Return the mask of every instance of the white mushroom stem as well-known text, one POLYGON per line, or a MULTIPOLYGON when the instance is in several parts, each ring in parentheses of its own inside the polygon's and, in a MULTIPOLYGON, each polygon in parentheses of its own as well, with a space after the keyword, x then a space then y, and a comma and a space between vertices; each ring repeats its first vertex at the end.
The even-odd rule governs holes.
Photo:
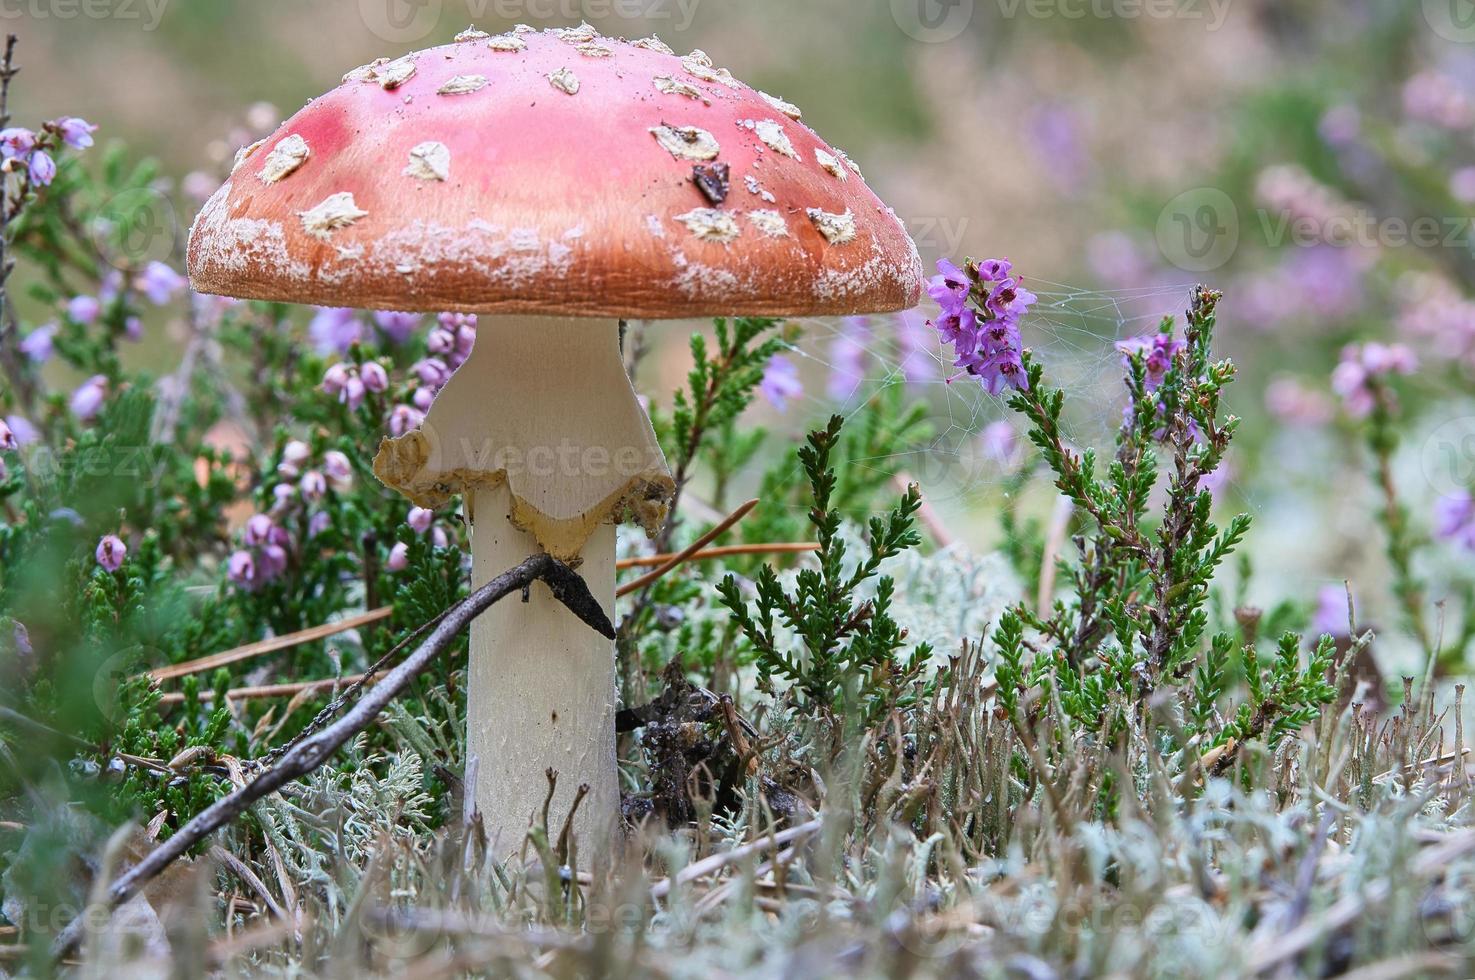
MULTIPOLYGON (((551 767, 558 772, 556 795, 550 808, 550 837, 554 843, 579 785, 590 787, 576 814, 574 825, 582 868, 608 854, 618 814, 619 796, 615 743, 616 684, 614 646, 567 612, 540 582, 531 588, 528 602, 503 601, 472 624, 467 698, 466 758, 475 758, 474 795, 498 859, 520 850, 530 820, 539 812, 547 791, 546 770, 551 767)), ((475 491, 469 513, 472 526, 473 584, 481 585, 540 550, 534 536, 511 525, 507 487, 475 491)), ((586 544, 578 572, 613 621, 615 584, 615 526, 606 523, 597 529, 586 544)))
MULTIPOLYGON (((652 532, 662 523, 673 484, 650 424, 625 372, 615 320, 483 316, 472 355, 438 395, 421 429, 384 444, 374 466, 379 477, 426 507, 464 492, 472 533, 474 588, 540 550, 572 563, 613 620, 615 581, 615 522, 633 518, 652 532)), ((549 767, 558 772, 557 794, 550 809, 550 836, 556 836, 581 783, 590 787, 573 825, 585 868, 608 852, 619 803, 615 751, 615 662, 613 645, 570 616, 542 585, 533 586, 527 603, 503 603, 472 626, 468 698, 467 758, 476 758, 474 795, 499 858, 519 851, 531 819, 543 807, 549 767)))

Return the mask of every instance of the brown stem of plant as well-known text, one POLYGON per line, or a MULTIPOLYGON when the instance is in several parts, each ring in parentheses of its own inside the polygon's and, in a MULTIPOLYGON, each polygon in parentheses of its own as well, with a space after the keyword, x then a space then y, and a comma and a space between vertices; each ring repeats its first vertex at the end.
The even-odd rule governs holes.
MULTIPOLYGON (((427 669, 482 612, 508 595, 521 592, 540 579, 570 612, 601 634, 613 640, 615 630, 600 605, 574 570, 545 554, 540 553, 502 574, 450 609, 442 621, 405 661, 396 667, 337 721, 294 746, 276 765, 195 816, 176 833, 113 882, 104 900, 108 911, 127 900, 174 861, 217 830, 241 816, 254 803, 293 780, 317 770, 338 749, 371 723, 395 696, 427 669)), ((56 961, 76 947, 91 916, 85 911, 60 932, 50 950, 56 961)))

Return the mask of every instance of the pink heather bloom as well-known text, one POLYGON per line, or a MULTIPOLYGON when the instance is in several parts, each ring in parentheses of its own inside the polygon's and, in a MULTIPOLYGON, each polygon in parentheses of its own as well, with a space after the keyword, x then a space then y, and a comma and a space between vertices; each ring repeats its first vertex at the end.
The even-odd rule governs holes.
POLYGON ((97 298, 90 296, 77 296, 69 301, 66 308, 67 317, 74 322, 84 326, 92 325, 97 321, 101 313, 101 303, 97 298))
POLYGON ((388 429, 393 437, 400 437, 417 428, 424 421, 424 415, 420 410, 410 405, 401 404, 394 407, 390 414, 388 422, 388 429))
POLYGON ((1319 135, 1329 145, 1335 147, 1345 147, 1356 141, 1361 136, 1361 115, 1357 107, 1349 104, 1343 104, 1330 108, 1322 117, 1318 126, 1319 135))
POLYGON ((1348 345, 1343 349, 1340 362, 1331 375, 1331 387, 1342 399, 1346 411, 1353 418, 1366 418, 1377 405, 1374 381, 1392 374, 1411 375, 1417 368, 1417 359, 1410 349, 1402 344, 1388 344, 1371 342, 1361 345, 1348 345))
POLYGON ((418 314, 400 312, 383 311, 372 314, 380 331, 395 345, 403 345, 420 326, 421 318, 418 314))
POLYGON ((46 363, 54 354, 54 338, 58 328, 55 323, 48 323, 35 328, 26 335, 19 345, 22 352, 33 363, 46 363))
POLYGON ((412 507, 409 511, 407 517, 407 524, 418 534, 422 535, 432 527, 434 517, 434 512, 428 508, 412 507))
POLYGON ((949 259, 939 259, 937 264, 938 274, 928 281, 927 293, 946 314, 955 314, 963 310, 968 300, 972 286, 972 281, 968 274, 949 259))
POLYGON ((180 291, 187 287, 187 280, 168 265, 159 261, 151 261, 135 281, 135 287, 146 295, 155 306, 163 306, 171 302, 180 291))
POLYGON ((937 360, 925 320, 916 311, 907 311, 898 315, 895 328, 900 347, 902 373, 907 382, 914 385, 937 381, 940 377, 937 360))
POLYGON ((19 448, 19 443, 14 433, 9 425, 2 419, 0 419, 0 451, 12 451, 19 448))
POLYGON ((37 150, 32 153, 29 163, 29 176, 32 183, 37 186, 45 187, 51 185, 57 174, 57 167, 55 161, 46 151, 37 150))
POLYGON ((141 319, 136 316, 127 316, 124 322, 124 338, 135 343, 143 341, 143 324, 141 319))
POLYGON ((435 392, 429 388, 421 387, 417 387, 412 394, 411 400, 415 407, 424 412, 428 411, 433 403, 435 398, 435 392))
POLYGON ((1265 404, 1268 411, 1282 424, 1315 427, 1328 423, 1333 417, 1334 407, 1322 392, 1311 390, 1292 377, 1277 377, 1269 383, 1265 391, 1265 404))
POLYGON ((831 345, 829 355, 831 371, 827 383, 827 393, 834 401, 845 402, 860 388, 864 380, 866 363, 868 355, 867 343, 872 339, 868 321, 865 317, 845 317, 831 345))
POLYGON ((1007 420, 998 420, 984 427, 979 436, 980 449, 985 457, 1000 464, 1007 470, 1013 470, 1020 464, 1020 445, 1016 431, 1012 423, 1007 420))
POLYGON ((391 551, 386 564, 387 569, 392 572, 402 572, 409 566, 409 546, 402 541, 394 545, 391 551))
POLYGON ((272 538, 275 525, 271 517, 265 514, 255 514, 248 520, 243 537, 245 542, 248 546, 255 547, 268 543, 272 538))
POLYGON ((95 557, 96 563, 109 573, 116 572, 122 565, 128 553, 128 549, 121 539, 115 535, 110 534, 103 537, 96 546, 95 557))
POLYGON ((359 375, 368 391, 378 393, 388 390, 389 382, 387 372, 378 362, 370 361, 360 366, 359 375))
POLYGON ((431 531, 431 539, 432 543, 435 548, 445 548, 450 546, 449 539, 444 529, 439 526, 434 526, 431 531))
POLYGON ((71 397, 69 404, 71 412, 81 420, 88 421, 96 416, 105 402, 107 390, 107 379, 102 375, 95 375, 77 388, 71 397))
POLYGON ((329 450, 324 454, 322 470, 324 474, 335 489, 343 490, 352 485, 353 475, 353 469, 350 460, 343 452, 336 450, 329 450))
POLYGON ((300 487, 304 499, 313 502, 321 500, 326 494, 328 487, 327 481, 323 474, 316 470, 310 470, 302 476, 300 487))
POLYGON ((221 186, 220 180, 213 175, 203 171, 192 171, 184 177, 181 183, 181 188, 186 196, 201 204, 205 203, 221 186))
POLYGON ((307 536, 309 540, 313 539, 328 530, 331 525, 331 517, 327 511, 317 511, 310 516, 307 529, 307 536))
POLYGON ((1148 391, 1154 391, 1159 388, 1175 357, 1187 347, 1186 341, 1176 339, 1167 332, 1154 335, 1139 337, 1120 342, 1116 347, 1124 354, 1123 367, 1130 366, 1132 356, 1139 353, 1143 355, 1145 371, 1145 386, 1148 391))
POLYGON ((977 379, 988 392, 997 396, 1007 388, 1023 388, 1029 383, 1023 367, 1020 322, 1038 298, 1012 276, 1012 264, 1006 259, 991 259, 971 264, 967 270, 961 270, 948 259, 938 261, 939 275, 930 281, 929 292, 942 308, 942 315, 933 325, 943 340, 953 346, 956 356, 954 366, 977 379))
POLYGON ((786 412, 790 401, 803 396, 803 388, 796 365, 788 358, 782 355, 774 355, 767 363, 759 389, 764 398, 780 413, 786 412))
POLYGON ((345 363, 335 363, 329 367, 325 373, 322 385, 323 391, 332 396, 339 396, 344 390, 351 375, 351 368, 345 363))
POLYGON ((451 372, 444 361, 434 356, 417 361, 410 370, 418 379, 421 384, 433 389, 439 389, 449 379, 451 372))
POLYGON ((427 338, 427 350, 434 355, 446 355, 453 354, 456 349, 456 336, 454 328, 448 328, 443 325, 432 330, 427 338))
POLYGON ((277 468, 277 472, 284 477, 295 478, 300 474, 302 467, 306 465, 311 458, 311 449, 306 443, 299 440, 291 440, 284 447, 282 453, 282 459, 277 468))
POLYGON ((1475 203, 1475 167, 1465 167, 1456 171, 1451 175, 1449 183, 1450 195, 1463 204, 1475 203))
POLYGON ((309 337, 316 351, 323 356, 346 354, 351 347, 362 339, 363 326, 355 310, 344 308, 323 308, 318 309, 309 326, 309 337))
POLYGON ((228 562, 228 580, 235 585, 247 591, 253 591, 257 588, 258 584, 254 559, 250 552, 243 550, 238 550, 230 555, 228 562))
POLYGON ((29 156, 36 146, 36 137, 33 131, 19 127, 12 127, 0 130, 0 159, 9 160, 29 156))
POLYGON ((52 122, 60 134, 65 145, 75 150, 84 150, 94 145, 93 133, 97 131, 99 127, 77 117, 63 117, 52 122))
POLYGON ((25 418, 18 415, 13 414, 3 418, 11 430, 18 445, 22 447, 40 440, 40 434, 36 427, 25 418))
POLYGON ((1403 107, 1405 114, 1412 119, 1452 130, 1468 128, 1475 120, 1471 104, 1460 83, 1450 76, 1436 71, 1423 71, 1410 78, 1403 87, 1403 107))
POLYGON ((1342 585, 1325 585, 1318 592, 1317 606, 1312 621, 1312 632, 1319 636, 1326 633, 1335 636, 1343 636, 1347 634, 1349 623, 1347 589, 1342 585))
POLYGON ((290 508, 297 496, 297 487, 293 484, 284 482, 273 486, 273 512, 279 513, 290 508))
POLYGON ((1442 498, 1436 505, 1436 533, 1439 538, 1456 544, 1466 550, 1475 551, 1475 499, 1469 491, 1459 491, 1455 495, 1442 498))

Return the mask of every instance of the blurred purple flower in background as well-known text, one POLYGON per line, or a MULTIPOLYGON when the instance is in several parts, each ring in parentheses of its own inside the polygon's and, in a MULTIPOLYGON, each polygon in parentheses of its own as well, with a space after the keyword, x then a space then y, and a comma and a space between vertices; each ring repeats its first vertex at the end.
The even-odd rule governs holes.
POLYGON ((54 338, 58 328, 56 323, 48 323, 37 327, 30 331, 20 343, 19 348, 32 363, 44 363, 50 359, 54 352, 54 338))
POLYGON ((95 557, 97 564, 110 573, 116 572, 122 565, 128 553, 128 548, 117 535, 110 534, 103 537, 98 544, 95 551, 95 557))
POLYGON ((1012 471, 1019 465, 1021 454, 1021 446, 1013 423, 1007 420, 999 420, 989 424, 982 429, 979 436, 979 447, 984 457, 999 464, 1005 471, 1012 471))
POLYGON ((829 349, 830 372, 827 384, 827 392, 830 398, 839 402, 847 401, 861 386, 864 380, 867 357, 867 346, 872 339, 868 318, 860 316, 843 318, 829 349))
POLYGON ((760 393, 780 413, 786 412, 790 401, 802 397, 803 389, 796 365, 788 358, 782 355, 775 355, 768 361, 760 386, 760 393))
POLYGON ((14 433, 8 424, 4 420, 0 420, 0 451, 12 451, 19 448, 19 443, 14 433))
POLYGON ((155 306, 166 305, 173 300, 178 293, 187 287, 188 281, 167 264, 159 261, 151 261, 135 281, 135 287, 146 295, 155 306))
POLYGON ((1076 114, 1067 106, 1055 104, 1032 107, 1029 130, 1040 162, 1058 186, 1074 191, 1078 190, 1087 172, 1087 159, 1083 151, 1076 114))
POLYGON ((1410 119, 1453 130, 1467 128, 1475 122, 1470 100, 1455 79, 1441 72, 1426 69, 1408 79, 1403 88, 1402 99, 1404 112, 1410 119))
POLYGON ((25 128, 17 127, 11 127, 0 130, 0 159, 10 160, 26 157, 33 151, 36 145, 36 137, 33 131, 25 128))
POLYGON ((1334 391, 1342 398, 1345 410, 1354 418, 1366 418, 1377 405, 1376 381, 1390 375, 1412 375, 1417 369, 1417 359, 1409 348, 1402 344, 1388 344, 1370 342, 1362 345, 1352 344, 1343 348, 1340 362, 1332 373, 1331 384, 1334 391))
POLYGON ((9 427, 18 445, 23 447, 39 440, 40 434, 34 425, 22 416, 13 414, 6 416, 4 420, 9 427))
POLYGON ((309 336, 315 350, 322 355, 341 355, 347 353, 351 346, 362 339, 363 326, 355 310, 346 308, 334 308, 320 307, 309 324, 309 336))
POLYGON ((1456 544, 1467 550, 1475 551, 1475 497, 1468 491, 1460 491, 1453 495, 1442 498, 1436 505, 1435 515, 1436 521, 1436 533, 1439 538, 1456 544))
POLYGON ((93 419, 98 413, 105 401, 107 390, 107 378, 102 375, 96 375, 90 378, 75 390, 69 402, 70 411, 81 420, 86 421, 93 419))
POLYGON ((1312 621, 1312 632, 1318 635, 1327 634, 1334 636, 1347 636, 1349 623, 1348 600, 1348 592, 1345 585, 1326 585, 1319 590, 1316 609, 1312 621))
POLYGON ((81 295, 73 298, 66 304, 66 314, 69 319, 78 324, 85 326, 94 325, 101 313, 101 303, 96 297, 81 295))
POLYGON ((373 314, 374 320, 380 331, 395 345, 401 345, 408 341, 419 327, 422 319, 418 314, 388 311, 380 311, 373 314))
POLYGON ((1323 393, 1307 387, 1295 378, 1282 376, 1274 379, 1267 385, 1264 398, 1267 410, 1282 424, 1313 427, 1326 424, 1333 418, 1333 406, 1323 393))
POLYGON ((906 311, 897 315, 894 326, 900 349, 900 366, 904 379, 911 384, 923 384, 939 380, 940 376, 938 355, 932 343, 934 333, 928 329, 925 318, 915 311, 906 311))
POLYGON ((409 564, 409 549, 407 544, 403 542, 398 542, 392 548, 386 564, 387 569, 392 572, 399 572, 405 570, 409 564))

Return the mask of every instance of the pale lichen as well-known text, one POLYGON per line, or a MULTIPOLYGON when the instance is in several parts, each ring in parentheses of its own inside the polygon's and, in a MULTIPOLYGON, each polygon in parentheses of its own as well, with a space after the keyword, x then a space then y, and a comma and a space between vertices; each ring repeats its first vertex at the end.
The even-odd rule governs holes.
POLYGON ((769 209, 759 209, 748 213, 749 222, 760 232, 769 237, 791 237, 787 223, 781 212, 769 209))
POLYGON ((773 108, 796 121, 802 119, 802 112, 797 106, 780 98, 759 90, 758 94, 773 108))
POLYGON ((272 184, 281 180, 298 170, 310 156, 311 151, 309 145, 303 137, 295 133, 283 138, 267 156, 259 173, 259 177, 263 183, 272 184))
POLYGON ((402 173, 421 180, 431 180, 444 181, 449 178, 450 166, 450 151, 446 145, 437 141, 425 141, 410 149, 409 164, 402 173))
POLYGON ((656 90, 664 94, 683 96, 710 105, 710 101, 702 91, 695 86, 667 75, 659 75, 654 77, 653 84, 656 90))
POLYGON ((315 207, 298 213, 304 230, 309 234, 324 240, 328 240, 332 232, 349 226, 369 214, 358 207, 351 192, 340 192, 331 195, 315 207))
POLYGON ((674 55, 675 51, 657 37, 653 35, 648 37, 635 40, 629 42, 632 46, 654 51, 668 55, 674 55))
POLYGON ((549 76, 549 83, 555 88, 571 96, 577 94, 580 88, 580 82, 576 75, 566 67, 562 67, 549 76))
POLYGON ((697 237, 705 241, 727 244, 741 236, 741 229, 737 221, 731 214, 717 209, 707 208, 699 208, 675 217, 681 222, 697 237))
POLYGON ((797 159, 798 156, 790 139, 781 124, 773 120, 759 120, 754 122, 753 128, 761 141, 770 148, 781 155, 797 159))
POLYGON ((816 160, 822 168, 841 180, 848 180, 849 175, 847 170, 836 156, 821 148, 815 148, 816 160))
POLYGON ((715 68, 710 58, 699 49, 681 59, 683 67, 687 72, 700 79, 706 81, 721 84, 730 88, 738 88, 740 84, 727 69, 715 68))
POLYGON ((848 210, 843 213, 831 213, 818 208, 809 208, 806 213, 816 228, 830 244, 839 245, 849 243, 856 237, 857 231, 853 213, 848 210))
POLYGON ((485 76, 478 74, 466 74, 455 76, 442 85, 436 92, 441 95, 460 95, 473 93, 483 88, 488 84, 488 80, 485 76))
POLYGON ((692 126, 672 126, 663 124, 649 129, 660 145, 678 159, 705 161, 714 159, 720 154, 720 145, 714 136, 708 131, 692 126))

